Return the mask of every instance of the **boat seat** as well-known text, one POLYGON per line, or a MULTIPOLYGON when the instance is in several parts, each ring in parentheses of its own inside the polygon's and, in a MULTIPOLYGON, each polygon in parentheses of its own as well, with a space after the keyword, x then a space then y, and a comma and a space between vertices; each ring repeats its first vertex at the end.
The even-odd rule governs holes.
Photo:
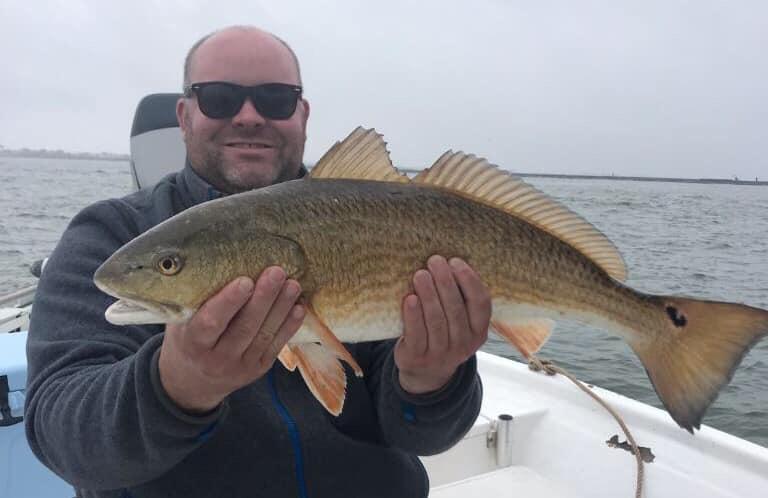
POLYGON ((430 498, 458 498, 491 496, 495 497, 504 496, 546 498, 577 498, 570 492, 560 488, 531 469, 523 466, 513 466, 474 476, 458 481, 432 488, 430 492, 430 498))
POLYGON ((130 167, 133 180, 133 188, 137 190, 143 188, 151 187, 168 174, 182 169, 186 159, 186 151, 176 115, 176 104, 181 95, 180 93, 158 93, 145 96, 137 105, 131 130, 130 145, 130 167))

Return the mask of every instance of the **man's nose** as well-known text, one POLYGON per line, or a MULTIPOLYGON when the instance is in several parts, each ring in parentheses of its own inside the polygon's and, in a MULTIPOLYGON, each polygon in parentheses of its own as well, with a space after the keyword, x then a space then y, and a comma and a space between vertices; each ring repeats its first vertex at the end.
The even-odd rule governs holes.
POLYGON ((250 99, 251 98, 246 98, 239 112, 232 118, 234 126, 246 127, 259 126, 265 124, 266 120, 257 110, 250 99))

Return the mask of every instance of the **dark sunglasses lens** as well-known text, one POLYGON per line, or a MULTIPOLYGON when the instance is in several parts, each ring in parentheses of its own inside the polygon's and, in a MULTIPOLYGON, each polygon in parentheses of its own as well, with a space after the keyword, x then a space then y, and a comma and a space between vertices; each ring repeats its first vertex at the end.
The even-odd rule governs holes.
POLYGON ((291 86, 279 84, 266 84, 259 87, 254 94, 254 99, 256 107, 260 114, 269 119, 287 119, 291 117, 295 111, 299 95, 297 91, 291 86))
POLYGON ((202 112, 207 116, 214 119, 229 118, 235 116, 239 111, 242 106, 244 99, 244 92, 236 87, 224 84, 220 84, 214 83, 200 86, 197 92, 198 104, 202 112))

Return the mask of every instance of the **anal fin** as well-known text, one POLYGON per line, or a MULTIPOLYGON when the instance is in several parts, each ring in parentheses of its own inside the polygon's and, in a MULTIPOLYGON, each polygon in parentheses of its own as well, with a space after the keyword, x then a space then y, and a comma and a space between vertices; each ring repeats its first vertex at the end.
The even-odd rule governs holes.
POLYGON ((510 323, 502 321, 492 316, 491 325, 492 329, 510 343, 527 359, 540 350, 551 334, 555 321, 544 318, 539 319, 535 318, 510 323))

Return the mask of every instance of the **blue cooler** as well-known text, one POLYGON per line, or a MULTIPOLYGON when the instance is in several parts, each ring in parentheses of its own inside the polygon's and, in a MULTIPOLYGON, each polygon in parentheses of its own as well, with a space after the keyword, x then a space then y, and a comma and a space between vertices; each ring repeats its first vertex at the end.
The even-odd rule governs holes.
POLYGON ((73 487, 61 479, 40 463, 30 449, 25 436, 23 420, 27 365, 25 348, 27 335, 26 331, 11 333, 0 333, 0 498, 71 498, 75 495, 73 487))

